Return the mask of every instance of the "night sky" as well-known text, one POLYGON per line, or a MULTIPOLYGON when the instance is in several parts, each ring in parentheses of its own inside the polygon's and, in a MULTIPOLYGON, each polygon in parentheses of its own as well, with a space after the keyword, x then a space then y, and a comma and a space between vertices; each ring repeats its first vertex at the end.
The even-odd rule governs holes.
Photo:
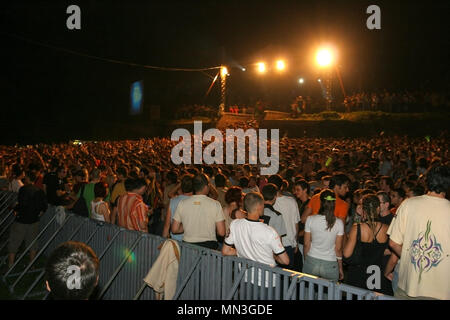
MULTIPOLYGON (((223 64, 230 66, 228 102, 250 104, 263 95, 276 104, 278 96, 292 96, 299 93, 296 79, 302 75, 313 94, 317 88, 317 71, 312 62, 313 53, 317 46, 325 42, 333 43, 339 53, 339 66, 347 92, 370 91, 386 88, 390 90, 416 89, 448 91, 449 75, 449 1, 248 1, 204 1, 7 1, 1 1, 1 76, 2 126, 26 128, 28 123, 39 123, 44 126, 66 123, 71 125, 91 123, 100 124, 104 121, 125 121, 129 110, 129 88, 133 81, 144 80, 146 105, 161 105, 164 114, 175 112, 179 105, 196 103, 219 106, 219 88, 216 84, 208 98, 203 97, 212 79, 200 72, 177 72, 159 71, 105 62, 48 47, 52 46, 94 56, 152 66, 194 68, 211 67, 223 64), (267 74, 263 80, 248 65, 262 59, 272 63, 278 56, 287 59, 287 71, 282 75, 267 74), (375 3, 381 7, 381 30, 367 30, 366 25, 366 7, 375 3), (66 26, 66 7, 75 3, 81 7, 81 30, 68 30, 66 26), (246 73, 234 67, 247 66, 246 73)), ((214 76, 216 71, 210 71, 208 76, 214 76)))

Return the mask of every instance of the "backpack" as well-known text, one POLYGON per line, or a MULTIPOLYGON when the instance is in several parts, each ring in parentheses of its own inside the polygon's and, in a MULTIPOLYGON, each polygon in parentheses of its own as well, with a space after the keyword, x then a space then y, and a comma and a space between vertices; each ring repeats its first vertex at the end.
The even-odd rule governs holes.
POLYGON ((78 215, 85 217, 89 217, 89 211, 85 200, 83 195, 86 184, 84 184, 81 189, 79 198, 74 205, 72 209, 72 212, 78 215))

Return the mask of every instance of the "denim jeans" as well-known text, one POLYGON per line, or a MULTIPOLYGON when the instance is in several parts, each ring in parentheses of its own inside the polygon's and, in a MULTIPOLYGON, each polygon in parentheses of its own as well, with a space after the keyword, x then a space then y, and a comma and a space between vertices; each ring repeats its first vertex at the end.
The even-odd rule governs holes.
POLYGON ((392 284, 392 288, 394 292, 397 291, 399 278, 398 272, 399 266, 399 261, 394 269, 393 274, 392 284))
POLYGON ((315 258, 311 257, 309 255, 305 257, 305 262, 303 268, 303 273, 314 275, 328 280, 332 280, 337 281, 339 278, 339 267, 337 261, 328 261, 315 258))

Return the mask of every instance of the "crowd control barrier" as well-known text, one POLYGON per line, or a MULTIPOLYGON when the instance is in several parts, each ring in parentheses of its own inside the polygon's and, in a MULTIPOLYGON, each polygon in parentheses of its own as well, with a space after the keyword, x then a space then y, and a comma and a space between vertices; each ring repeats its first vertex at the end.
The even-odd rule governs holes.
MULTIPOLYGON (((159 247, 166 239, 155 235, 125 229, 115 225, 79 216, 54 207, 50 207, 40 219, 40 232, 32 244, 17 255, 14 265, 1 276, 3 282, 8 288, 12 296, 18 299, 47 299, 50 293, 45 290, 45 261, 49 255, 60 243, 71 240, 85 242, 95 251, 100 261, 99 283, 91 299, 116 300, 153 300, 157 298, 153 290, 142 281, 159 255, 159 247), (30 262, 28 256, 30 248, 37 242, 39 248, 35 258, 30 262)), ((180 259, 176 290, 173 300, 388 300, 394 298, 366 290, 277 267, 273 268, 267 265, 237 257, 224 256, 218 251, 180 242, 180 259)), ((3 267, 7 262, 7 253, 8 231, 14 220, 14 213, 12 209, 18 197, 13 192, 0 193, 0 253, 4 253, 0 261, 3 267)))

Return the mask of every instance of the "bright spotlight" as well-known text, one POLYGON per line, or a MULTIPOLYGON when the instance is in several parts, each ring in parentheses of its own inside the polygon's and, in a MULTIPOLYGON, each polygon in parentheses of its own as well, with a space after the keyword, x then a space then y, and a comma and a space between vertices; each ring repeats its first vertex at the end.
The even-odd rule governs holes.
POLYGON ((277 60, 276 63, 276 69, 280 71, 283 71, 284 70, 286 66, 284 61, 282 60, 277 60))
POLYGON ((332 53, 329 49, 321 49, 317 52, 316 59, 316 60, 319 66, 323 67, 327 67, 328 66, 333 62, 333 58, 332 53))
POLYGON ((260 73, 264 73, 266 70, 266 66, 264 62, 261 62, 257 63, 257 68, 260 73))
POLYGON ((242 68, 242 71, 246 71, 246 68, 242 68))
POLYGON ((319 77, 318 82, 321 82, 321 79, 319 77))
POLYGON ((229 75, 228 72, 227 67, 223 66, 221 68, 221 76, 223 77, 229 75))
POLYGON ((305 83, 304 82, 304 79, 303 78, 299 78, 298 82, 301 84, 305 83))

